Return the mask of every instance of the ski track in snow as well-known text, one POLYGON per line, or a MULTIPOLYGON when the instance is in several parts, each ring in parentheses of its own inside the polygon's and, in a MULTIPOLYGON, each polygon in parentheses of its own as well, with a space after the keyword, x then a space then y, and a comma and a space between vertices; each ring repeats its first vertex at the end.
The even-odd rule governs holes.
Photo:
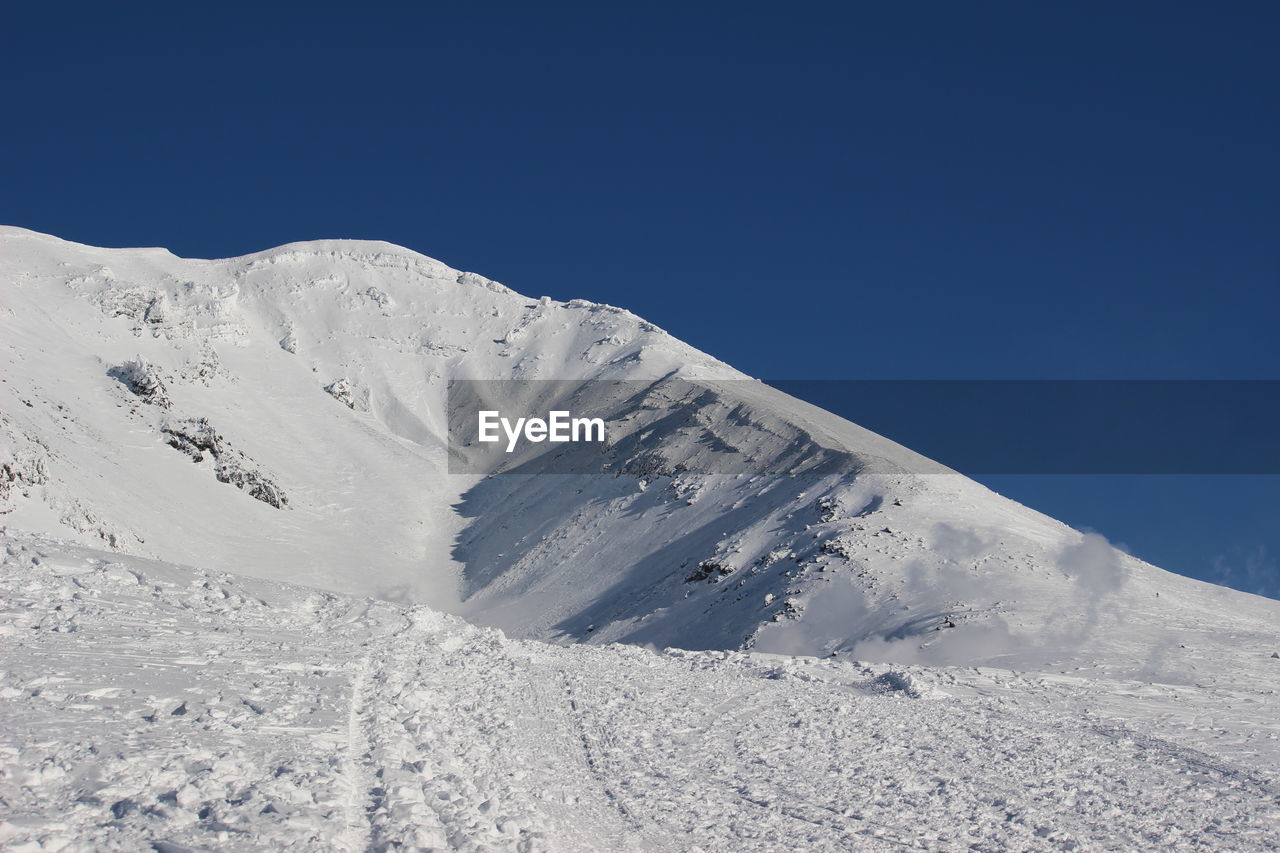
POLYGON ((373 786, 367 777, 367 766, 369 759, 369 748, 365 732, 365 725, 361 715, 365 699, 370 661, 366 656, 360 660, 353 671, 350 682, 350 694, 347 721, 347 738, 345 746, 345 764, 343 772, 346 789, 345 814, 346 825, 339 846, 350 851, 368 849, 371 844, 371 834, 367 814, 373 810, 367 801, 373 786))
POLYGON ((564 647, 514 640, 436 612, 147 561, 9 533, 0 580, 0 632, 4 640, 0 703, 0 847, 6 850, 582 850, 1268 850, 1280 844, 1275 692, 1177 688, 1189 700, 1222 705, 1221 736, 1163 725, 1164 704, 1145 705, 1132 684, 1045 679, 1029 674, 870 665, 732 652, 652 652, 634 646, 564 647))

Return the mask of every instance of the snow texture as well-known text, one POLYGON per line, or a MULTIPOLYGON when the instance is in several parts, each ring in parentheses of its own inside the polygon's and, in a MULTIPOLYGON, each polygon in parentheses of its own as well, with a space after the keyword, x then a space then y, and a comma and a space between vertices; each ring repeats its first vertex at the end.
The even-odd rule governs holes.
POLYGON ((1218 689, 969 669, 927 669, 725 651, 654 651, 625 645, 564 647, 513 639, 430 609, 197 570, 11 533, 4 536, 0 623, 7 647, 0 684, 0 844, 8 850, 680 850, 1094 850, 1111 849, 1268 850, 1280 844, 1280 767, 1275 742, 1280 701, 1275 690, 1245 683, 1218 689))
POLYGON ((1277 845, 1280 604, 1172 575, 1007 499, 892 442, 747 378, 620 308, 532 298, 391 244, 335 240, 293 244, 242 258, 189 261, 159 249, 96 249, 17 228, 0 228, 0 520, 4 525, 0 846, 9 849, 710 849, 1269 849, 1277 845), (612 474, 520 476, 467 456, 469 473, 450 473, 448 380, 650 380, 650 391, 610 401, 612 474), (745 463, 721 474, 692 473, 727 455, 745 463))

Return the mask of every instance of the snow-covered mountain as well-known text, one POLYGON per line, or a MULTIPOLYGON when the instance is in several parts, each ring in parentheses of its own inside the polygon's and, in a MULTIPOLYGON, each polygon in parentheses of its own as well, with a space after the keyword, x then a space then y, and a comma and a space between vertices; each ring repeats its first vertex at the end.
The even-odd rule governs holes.
POLYGON ((1012 501, 864 429, 751 380, 624 310, 588 302, 528 298, 492 281, 384 242, 316 241, 226 260, 183 260, 162 249, 95 249, 17 228, 0 228, 0 518, 9 528, 56 535, 134 555, 443 609, 517 637, 829 655, 860 659, 1090 670, 1173 681, 1212 681, 1221 655, 1232 654, 1259 677, 1274 676, 1280 605, 1163 572, 1012 501), (522 476, 449 455, 447 383, 455 379, 653 381, 650 390, 610 401, 610 473, 522 476), (729 470, 708 463, 708 453, 735 461, 729 470))
POLYGON ((1002 497, 902 447, 745 377, 621 309, 530 298, 391 244, 322 240, 230 260, 183 260, 159 249, 97 249, 10 227, 0 232, 0 848, 13 851, 388 850, 1274 850, 1280 843, 1280 604, 1168 574, 1002 497), (537 445, 506 455, 448 438, 461 417, 455 380, 503 381, 530 407, 568 399, 608 418, 611 434, 587 470, 537 445))

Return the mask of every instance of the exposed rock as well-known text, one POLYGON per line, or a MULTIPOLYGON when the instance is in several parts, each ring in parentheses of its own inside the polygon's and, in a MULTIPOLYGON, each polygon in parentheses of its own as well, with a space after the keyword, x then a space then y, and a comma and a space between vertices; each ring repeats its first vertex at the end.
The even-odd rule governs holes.
POLYGON ((219 481, 230 484, 246 492, 252 497, 279 509, 287 508, 288 498, 274 482, 259 472, 242 467, 235 461, 227 461, 219 460, 215 466, 215 476, 219 481))
POLYGON ((0 514, 10 512, 14 507, 12 502, 14 495, 29 496, 30 487, 43 484, 48 481, 48 470, 46 464, 46 456, 48 449, 38 442, 27 440, 33 446, 19 449, 16 442, 10 442, 4 434, 0 432, 0 514))
POLYGON ((214 475, 219 481, 230 484, 258 500, 280 509, 288 507, 288 498, 280 487, 253 466, 252 460, 239 451, 231 447, 229 442, 215 431, 207 419, 202 417, 170 422, 161 428, 169 445, 186 454, 195 462, 203 462, 207 453, 214 459, 214 475))
POLYGON ((109 370, 109 374, 123 384, 133 393, 149 404, 164 408, 170 408, 171 404, 165 384, 161 377, 159 368, 139 357, 109 370))
POLYGON ((858 554, 858 545, 847 537, 836 536, 826 540, 822 543, 819 549, 821 553, 840 557, 850 561, 858 554))
POLYGON ((198 382, 207 386, 211 384, 213 380, 221 375, 225 376, 225 371, 221 364, 216 352, 210 347, 205 347, 200 353, 198 358, 191 360, 183 369, 181 375, 184 380, 198 382))
MULTIPOLYGON (((160 299, 160 293, 146 288, 113 286, 102 289, 93 299, 107 315, 113 317, 124 317, 134 320, 145 320, 152 308, 160 299)), ((104 282, 114 281, 114 278, 102 276, 104 282)), ((164 307, 160 307, 156 316, 162 317, 164 307)))
POLYGON ((163 323, 166 317, 165 298, 163 294, 158 294, 151 301, 145 310, 143 316, 143 321, 148 324, 157 325, 163 323))
POLYGON ((832 497, 828 496, 818 501, 817 506, 818 518, 821 523, 829 522, 834 520, 839 516, 839 502, 832 497))
POLYGON ((368 411, 368 392, 358 387, 347 378, 341 378, 324 387, 324 391, 335 399, 354 411, 368 411))
POLYGON ((700 562, 696 571, 690 574, 686 579, 686 583, 703 581, 709 579, 717 580, 734 572, 734 567, 720 562, 714 559, 707 559, 700 562))
POLYGON ((194 462, 202 462, 206 452, 217 458, 223 451, 223 439, 212 427, 206 418, 201 417, 171 422, 163 426, 161 430, 170 446, 190 456, 194 462))

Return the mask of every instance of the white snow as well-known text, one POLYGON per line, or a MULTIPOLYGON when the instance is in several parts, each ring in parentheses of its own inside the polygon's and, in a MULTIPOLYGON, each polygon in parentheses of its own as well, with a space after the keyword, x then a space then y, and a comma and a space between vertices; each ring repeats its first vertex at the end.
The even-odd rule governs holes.
POLYGON ((1161 572, 1006 499, 887 440, 747 378, 623 310, 582 301, 530 300, 496 283, 386 243, 323 240, 220 261, 185 260, 160 250, 95 249, 15 228, 0 228, 0 450, 8 473, 0 486, 0 506, 10 527, 76 538, 128 553, 379 598, 427 603, 523 637, 603 643, 618 641, 704 649, 742 648, 926 663, 970 663, 1039 668, 1101 667, 1108 675, 1158 674, 1167 681, 1207 678, 1184 653, 1181 633, 1230 624, 1231 632, 1196 639, 1219 650, 1276 645, 1276 605, 1161 572), (644 434, 660 454, 618 458, 618 476, 492 477, 448 473, 445 383, 448 379, 656 379, 674 374, 698 381, 697 403, 668 384, 616 404, 609 415, 611 444, 644 434), (693 474, 714 448, 736 448, 747 462, 731 474, 693 474), (850 463, 833 473, 812 462, 834 453, 850 463))
POLYGON ((554 850, 1142 849, 1265 850, 1280 845, 1279 724, 1277 691, 1243 683, 1228 689, 1015 674, 1006 671, 885 666, 735 652, 655 652, 631 646, 558 646, 515 640, 428 609, 191 569, 9 533, 0 577, 6 647, 0 704, 0 845, 9 850, 369 849, 554 850))
POLYGON ((0 847, 7 849, 627 849, 1267 849, 1280 843, 1279 604, 1166 573, 1000 496, 891 442, 747 378, 623 310, 582 301, 530 300, 499 284, 383 242, 320 240, 227 260, 186 260, 159 249, 97 249, 16 228, 0 228, 0 518, 7 555, 0 573, 0 847), (674 375, 698 384, 697 403, 665 386, 612 404, 609 441, 644 435, 657 454, 618 457, 617 476, 449 474, 447 379, 657 379, 674 375), (690 473, 720 452, 750 462, 722 475, 690 473))

